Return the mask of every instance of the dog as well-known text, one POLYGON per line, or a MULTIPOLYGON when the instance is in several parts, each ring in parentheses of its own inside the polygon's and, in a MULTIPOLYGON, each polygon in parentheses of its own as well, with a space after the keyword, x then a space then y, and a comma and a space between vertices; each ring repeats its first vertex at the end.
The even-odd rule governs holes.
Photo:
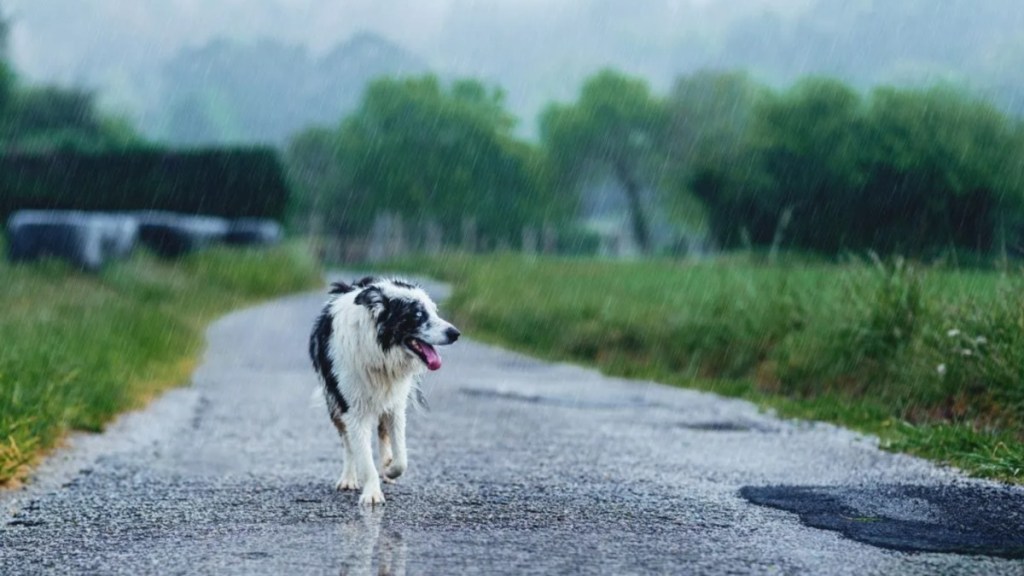
POLYGON ((457 328, 439 316, 436 305, 422 288, 405 280, 368 277, 351 284, 333 283, 329 291, 329 298, 315 322, 309 341, 309 354, 322 386, 330 418, 340 434, 345 454, 342 473, 336 485, 337 490, 361 490, 360 505, 374 506, 385 502, 379 479, 392 483, 407 470, 406 433, 406 412, 411 397, 419 394, 418 379, 426 372, 441 369, 441 359, 434 346, 453 344, 461 335, 457 328), (380 448, 380 475, 374 465, 372 450, 373 429, 378 432, 380 448))

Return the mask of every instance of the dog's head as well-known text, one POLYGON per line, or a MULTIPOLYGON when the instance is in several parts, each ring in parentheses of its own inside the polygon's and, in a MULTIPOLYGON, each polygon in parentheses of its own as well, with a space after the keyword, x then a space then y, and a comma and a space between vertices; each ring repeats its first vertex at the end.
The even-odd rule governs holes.
POLYGON ((332 288, 333 293, 356 292, 354 303, 367 309, 376 324, 377 342, 386 353, 398 348, 418 359, 430 370, 438 370, 441 366, 441 358, 434 347, 454 343, 461 333, 450 323, 439 316, 436 305, 422 288, 412 283, 396 279, 382 279, 367 277, 350 286, 345 284, 335 284, 332 288))

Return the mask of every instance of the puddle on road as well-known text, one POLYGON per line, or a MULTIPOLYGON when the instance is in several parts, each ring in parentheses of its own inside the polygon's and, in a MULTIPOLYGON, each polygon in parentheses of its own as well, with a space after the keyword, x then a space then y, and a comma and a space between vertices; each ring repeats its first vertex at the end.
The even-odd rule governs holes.
POLYGON ((463 388, 459 391, 465 395, 473 397, 502 399, 528 403, 582 409, 623 409, 661 407, 659 405, 638 397, 628 397, 605 400, 592 400, 573 397, 568 397, 533 395, 514 392, 467 388, 463 388))
POLYGON ((688 422, 678 423, 675 427, 690 430, 704 432, 748 432, 767 433, 778 432, 777 428, 773 427, 769 425, 756 422, 739 420, 738 421, 724 420, 722 421, 688 422))
POLYGON ((943 486, 884 485, 869 487, 833 487, 789 486, 743 487, 739 494, 752 503, 798 514, 802 523, 811 527, 836 531, 853 540, 888 549, 910 552, 928 552, 982 555, 1014 559, 1024 559, 1024 492, 1008 488, 962 485, 943 486))

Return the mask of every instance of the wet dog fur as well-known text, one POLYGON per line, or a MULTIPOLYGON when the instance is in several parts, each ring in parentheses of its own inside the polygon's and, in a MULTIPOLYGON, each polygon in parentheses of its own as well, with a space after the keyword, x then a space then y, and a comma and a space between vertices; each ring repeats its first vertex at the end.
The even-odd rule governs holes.
POLYGON ((441 360, 434 347, 454 343, 461 334, 453 325, 439 316, 436 305, 422 288, 405 280, 368 277, 352 284, 336 283, 331 286, 328 300, 315 322, 309 343, 309 355, 321 382, 330 418, 340 434, 345 454, 342 474, 336 485, 337 490, 362 490, 359 504, 371 506, 385 502, 379 481, 392 482, 404 473, 408 465, 406 447, 406 413, 411 396, 417 393, 418 378, 428 370, 440 369, 441 360), (374 430, 378 433, 380 449, 380 474, 373 463, 372 442, 374 430))

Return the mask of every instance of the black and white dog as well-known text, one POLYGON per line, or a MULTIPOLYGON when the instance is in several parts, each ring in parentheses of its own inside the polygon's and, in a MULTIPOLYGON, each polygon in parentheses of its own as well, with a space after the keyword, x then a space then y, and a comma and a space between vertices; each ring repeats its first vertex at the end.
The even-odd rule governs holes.
POLYGON ((438 315, 436 305, 422 288, 405 281, 367 277, 353 284, 336 283, 332 285, 329 299, 315 323, 310 339, 309 350, 313 365, 321 380, 329 414, 341 437, 345 453, 343 472, 336 486, 338 490, 362 489, 360 504, 367 505, 383 503, 384 499, 372 453, 372 434, 377 429, 380 442, 380 474, 387 483, 397 479, 407 468, 406 437, 406 411, 411 395, 417 392, 417 378, 427 370, 439 370, 441 359, 434 346, 453 344, 461 334, 456 328, 438 315))

